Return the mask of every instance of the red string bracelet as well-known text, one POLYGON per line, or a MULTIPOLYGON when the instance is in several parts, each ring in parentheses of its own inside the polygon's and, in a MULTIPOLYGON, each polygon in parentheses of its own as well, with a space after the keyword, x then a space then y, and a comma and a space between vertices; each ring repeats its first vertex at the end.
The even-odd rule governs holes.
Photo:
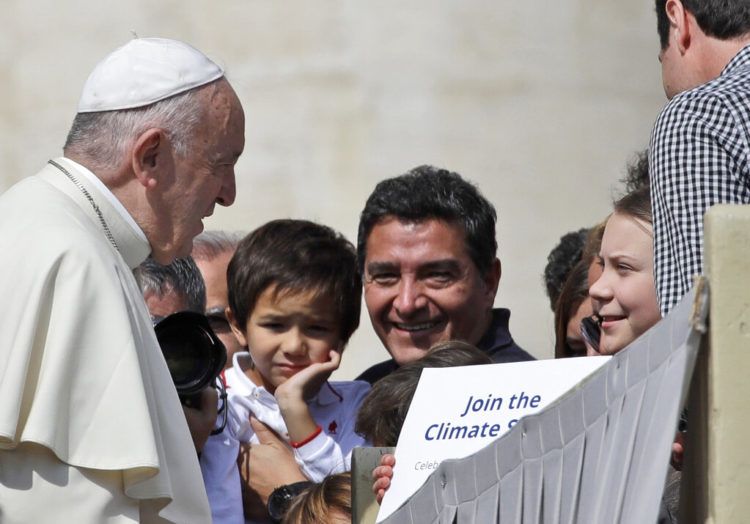
POLYGON ((322 428, 319 424, 314 431, 310 435, 304 439, 300 441, 291 441, 290 443, 291 447, 296 449, 301 447, 310 442, 318 436, 322 432, 322 428))

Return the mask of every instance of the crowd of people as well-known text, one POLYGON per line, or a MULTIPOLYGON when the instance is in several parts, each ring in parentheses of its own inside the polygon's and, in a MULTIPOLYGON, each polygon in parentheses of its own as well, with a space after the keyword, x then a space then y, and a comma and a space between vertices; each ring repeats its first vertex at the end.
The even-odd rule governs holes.
MULTIPOLYGON (((494 306, 502 272, 496 240, 496 210, 477 187, 457 173, 425 164, 378 183, 363 206, 355 245, 327 226, 304 220, 275 219, 244 234, 202 230, 202 219, 235 200, 234 167, 244 148, 244 111, 222 68, 193 47, 175 40, 139 37, 108 55, 88 77, 62 155, 0 196, 0 246, 4 247, 0 289, 12 305, 0 321, 5 336, 0 358, 0 510, 4 522, 348 522, 351 518, 351 457, 354 446, 394 446, 423 368, 528 361, 534 357, 516 344, 509 330, 510 310, 494 306), (373 328, 391 358, 364 370, 355 381, 329 381, 359 323, 362 296, 373 328), (193 326, 198 327, 182 353, 163 351, 165 326, 193 326), (215 365, 195 385, 185 378, 215 365)), ((664 84, 669 102, 658 117, 648 150, 638 155, 608 218, 564 236, 550 255, 543 279, 555 317, 556 359, 619 352, 670 312, 702 269, 702 216, 716 203, 750 204, 747 99, 750 95, 750 12, 746 3, 711 0, 655 0, 664 84)), ((381 500, 393 475, 395 459, 387 454, 373 473, 373 492, 381 500)), ((661 519, 677 521, 675 499, 667 489, 661 519)), ((672 462, 679 469, 683 448, 678 435, 672 462)))

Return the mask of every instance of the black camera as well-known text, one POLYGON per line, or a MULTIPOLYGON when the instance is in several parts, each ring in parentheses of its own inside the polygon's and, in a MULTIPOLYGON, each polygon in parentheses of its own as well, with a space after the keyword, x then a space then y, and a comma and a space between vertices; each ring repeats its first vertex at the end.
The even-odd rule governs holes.
POLYGON ((216 377, 220 374, 227 360, 226 349, 210 327, 208 320, 204 315, 189 311, 182 311, 170 315, 158 322, 154 327, 159 344, 182 403, 192 407, 200 407, 200 393, 205 387, 214 385, 216 377))

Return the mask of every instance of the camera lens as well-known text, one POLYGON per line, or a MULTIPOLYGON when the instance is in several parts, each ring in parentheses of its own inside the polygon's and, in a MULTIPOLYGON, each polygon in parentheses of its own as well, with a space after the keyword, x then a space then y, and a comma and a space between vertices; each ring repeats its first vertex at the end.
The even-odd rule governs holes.
POLYGON ((224 347, 212 331, 205 316, 190 312, 179 312, 165 318, 155 326, 157 338, 179 396, 187 396, 198 392, 211 383, 220 372, 226 361, 226 352, 224 347))
POLYGON ((164 342, 161 346, 163 353, 173 379, 178 389, 190 386, 192 382, 200 379, 204 373, 207 363, 210 359, 207 350, 212 346, 203 331, 195 329, 184 330, 175 326, 165 330, 162 336, 164 342))

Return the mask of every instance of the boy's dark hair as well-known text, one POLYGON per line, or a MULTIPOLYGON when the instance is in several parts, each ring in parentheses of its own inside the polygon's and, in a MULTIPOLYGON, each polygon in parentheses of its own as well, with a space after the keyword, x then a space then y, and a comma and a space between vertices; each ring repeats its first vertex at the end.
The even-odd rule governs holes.
POLYGON ((361 404, 357 416, 355 431, 376 446, 395 446, 423 369, 430 367, 438 368, 492 363, 491 358, 473 345, 460 341, 452 340, 436 344, 428 351, 423 358, 400 367, 375 383, 361 404))
POLYGON ((367 240, 372 230, 378 222, 387 217, 395 217, 401 221, 418 222, 430 219, 436 219, 460 226, 464 233, 467 251, 482 276, 490 269, 496 256, 497 246, 495 235, 496 212, 494 208, 475 186, 456 173, 426 165, 415 168, 405 174, 379 182, 368 199, 360 216, 357 246, 360 271, 364 274, 367 240))
POLYGON ((586 227, 579 230, 567 233, 561 237, 559 242, 549 253, 543 275, 544 282, 550 302, 550 307, 554 311, 559 296, 570 271, 581 259, 584 247, 589 231, 586 227))
MULTIPOLYGON (((746 0, 681 0, 685 9, 693 15, 702 31, 709 36, 724 40, 745 36, 750 32, 750 3, 746 0)), ((655 5, 657 17, 657 28, 662 49, 667 49, 669 42, 669 21, 665 9, 667 0, 655 0, 655 5)))
POLYGON ((229 264, 227 273, 229 305, 238 324, 242 327, 252 312, 259 296, 271 286, 275 286, 275 292, 313 292, 318 296, 330 296, 334 299, 336 317, 339 322, 341 340, 346 343, 359 324, 361 301, 361 279, 358 273, 356 255, 353 245, 345 238, 328 227, 304 220, 281 219, 269 222, 250 233, 240 242, 229 264))

